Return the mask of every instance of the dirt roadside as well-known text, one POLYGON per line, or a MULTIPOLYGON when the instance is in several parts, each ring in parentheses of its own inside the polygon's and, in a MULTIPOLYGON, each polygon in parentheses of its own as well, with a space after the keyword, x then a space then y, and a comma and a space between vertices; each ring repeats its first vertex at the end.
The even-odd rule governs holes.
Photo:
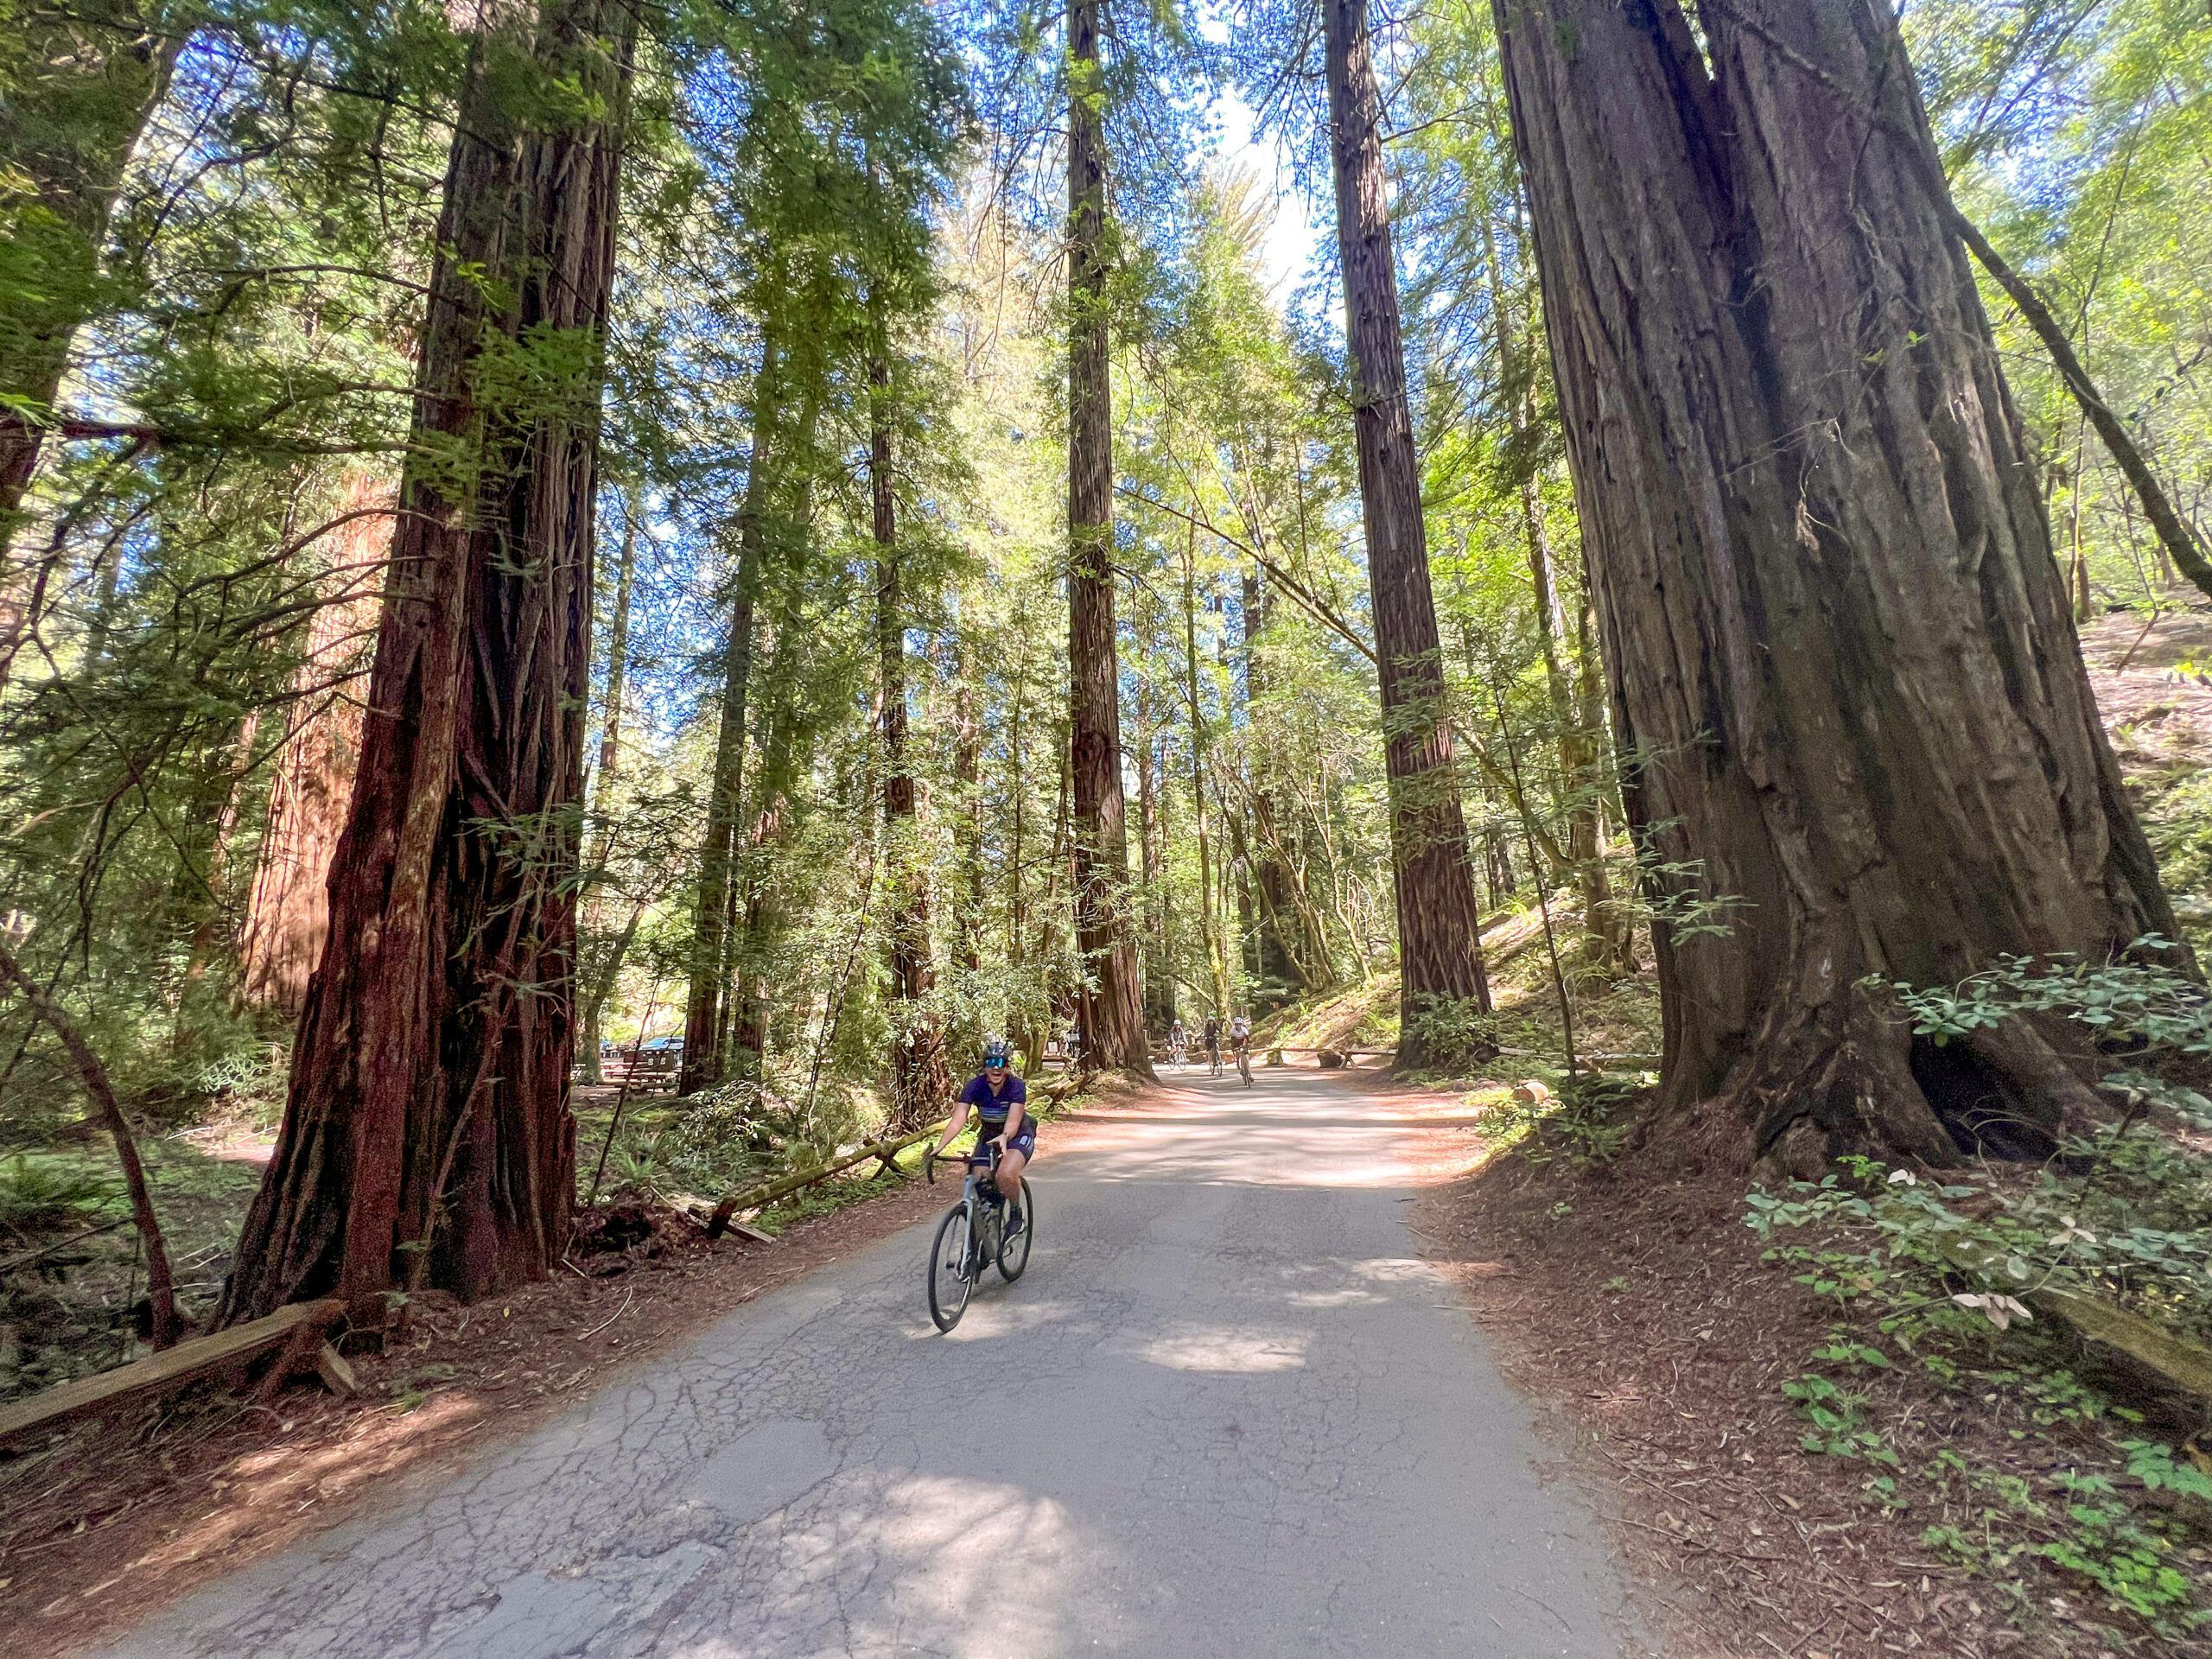
MULTIPOLYGON (((1745 1180, 1734 1170, 1651 1149, 1595 1170, 1507 1153, 1421 1192, 1414 1218, 1426 1253, 1455 1283, 1487 1336, 1507 1380, 1548 1418, 1552 1436, 1588 1478, 1627 1560, 1675 1617, 1689 1648, 1799 1659, 1872 1659, 1905 1653, 2020 1659, 2176 1659, 2187 1646, 2140 1632, 2123 1637, 2086 1594, 2049 1579, 2028 1599, 1942 1559, 1922 1537, 1932 1515, 1872 1501, 1866 1464, 1807 1450, 1804 1415, 1782 1391, 1829 1332, 1834 1316, 1783 1268, 1760 1260, 1761 1242, 1744 1223, 1745 1180)), ((1946 1451, 2025 1484, 2044 1478, 2052 1450, 2013 1433, 2000 1411, 1943 1393, 1901 1367, 1879 1383, 1881 1416, 1906 1467, 1921 1466, 1946 1451)))

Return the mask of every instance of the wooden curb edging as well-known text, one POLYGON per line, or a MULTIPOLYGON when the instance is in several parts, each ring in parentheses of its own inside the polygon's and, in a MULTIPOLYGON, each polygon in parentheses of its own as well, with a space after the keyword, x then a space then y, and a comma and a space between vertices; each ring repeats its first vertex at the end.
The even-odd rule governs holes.
POLYGON ((284 1351, 264 1388, 300 1370, 316 1369, 336 1392, 351 1386, 349 1370, 333 1351, 326 1357, 327 1333, 342 1319, 345 1305, 336 1298, 287 1306, 265 1318, 183 1341, 168 1349, 122 1366, 67 1382, 0 1409, 0 1446, 28 1433, 142 1398, 153 1396, 207 1376, 245 1369, 264 1351, 282 1346, 284 1351))

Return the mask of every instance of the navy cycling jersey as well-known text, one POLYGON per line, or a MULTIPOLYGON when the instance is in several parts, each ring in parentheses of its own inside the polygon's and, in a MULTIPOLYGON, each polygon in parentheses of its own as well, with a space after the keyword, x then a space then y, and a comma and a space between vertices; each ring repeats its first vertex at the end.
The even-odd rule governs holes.
POLYGON ((964 1086, 959 1097, 962 1102, 975 1108, 986 1124, 1001 1127, 1007 1117, 1010 1103, 1026 1103, 1026 1085, 1021 1078, 1009 1071, 1001 1087, 995 1093, 987 1074, 979 1073, 964 1086))

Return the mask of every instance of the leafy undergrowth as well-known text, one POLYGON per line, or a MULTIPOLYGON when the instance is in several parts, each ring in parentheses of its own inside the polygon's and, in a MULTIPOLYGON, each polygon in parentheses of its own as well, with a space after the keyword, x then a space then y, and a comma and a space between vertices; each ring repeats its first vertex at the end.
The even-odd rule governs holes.
POLYGON ((1783 1390, 1804 1414, 1803 1448, 1861 1470, 1866 1500, 1922 1524, 1920 1543, 2028 1599, 2054 1574, 2116 1626, 2178 1642, 2212 1621, 2212 1459, 2189 1439, 2196 1425, 2180 1402, 2101 1370, 2031 1311, 2030 1302, 2049 1287, 2089 1289, 2159 1310, 2177 1325, 2196 1324, 2212 1299, 2204 1274, 2212 1166, 2155 1130, 2107 1131, 2078 1155, 2098 1160, 2090 1178, 1985 1170, 1974 1179, 1942 1182, 1853 1159, 1844 1173, 1751 1196, 1749 1220, 1774 1262, 1828 1310, 1834 1323, 1783 1390), (1899 1389, 1917 1403, 1999 1427, 2009 1443, 2002 1458, 1919 1442, 1895 1406, 1899 1389))
POLYGON ((1598 1456, 1628 1478, 1622 1520, 1662 1575, 1703 1593, 1688 1617, 1731 1652, 1781 1641, 1786 1652, 1875 1654, 1927 1644, 1944 1651, 2164 1656, 2201 1651, 2212 1620, 2212 1460, 2202 1397, 2174 1391, 2107 1345, 2092 1349, 2032 1310, 2056 1293, 2092 1298, 2199 1343, 2212 1332, 2212 1141, 2194 1125, 2202 1099, 2150 1074, 2151 1060, 2183 1061, 2209 1040, 2195 992, 2158 968, 2011 964, 1961 988, 1900 994, 1903 1012, 1937 1036, 2034 1011, 2087 1024, 2132 1052, 2112 1079, 2113 1119, 2068 1140, 2048 1165, 1928 1173, 1850 1160, 1822 1181, 1748 1193, 1731 1158, 1700 1158, 1677 1132, 1640 1123, 1649 1073, 1537 1077, 1473 1092, 1493 1159, 1432 1215, 1433 1236, 1536 1394, 1558 1402, 1598 1456))
MULTIPOLYGON (((2041 1321, 1990 1318, 1983 1286, 1954 1280, 1923 1227, 1949 1228, 1933 1209, 2015 1244, 2062 1196, 2033 1174, 2004 1172, 2018 1209, 2000 1208, 1987 1178, 1913 1186, 1863 1170, 1761 1211, 1772 1241, 1745 1226, 1745 1185, 1736 1165, 1671 1136, 1631 1144, 1643 1099, 1628 1078, 1611 1078, 1554 1090, 1535 1083, 1477 1091, 1494 1155, 1471 1180, 1431 1196, 1422 1218, 1431 1252, 1463 1287, 1516 1383, 1550 1406, 1611 1497, 1622 1548, 1642 1562, 1666 1605, 1709 1651, 1861 1656, 1907 1652, 2171 1659, 2203 1650, 2201 1610, 2212 1604, 2212 1541, 2186 1426, 2069 1351, 2041 1321)), ((2037 1237, 2031 1276, 2059 1252, 2087 1250, 2060 1221, 2037 1237)), ((2158 1175, 2169 1197, 2183 1199, 2202 1166, 2158 1175)), ((2087 1204, 2070 1212, 2077 1236, 2107 1212, 2087 1204)))
MULTIPOLYGON (((102 1139, 0 1159, 0 1401, 22 1396, 119 1363, 138 1352, 145 1282, 139 1247, 111 1148, 102 1139)), ((162 1222, 181 1309, 189 1319, 213 1310, 243 1216, 260 1180, 258 1164, 236 1154, 226 1138, 230 1126, 219 1124, 202 1133, 147 1139, 141 1149, 156 1206, 162 1222)))

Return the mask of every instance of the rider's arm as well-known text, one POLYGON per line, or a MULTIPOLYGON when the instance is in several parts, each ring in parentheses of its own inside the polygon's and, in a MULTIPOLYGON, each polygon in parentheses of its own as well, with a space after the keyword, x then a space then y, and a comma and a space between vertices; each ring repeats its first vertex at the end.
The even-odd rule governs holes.
POLYGON ((935 1150, 937 1155, 942 1155, 965 1127, 970 1112, 969 1103, 963 1098, 957 1099, 944 1133, 935 1150))
POLYGON ((1002 1146, 1007 1143, 1018 1133, 1026 1117, 1026 1105, 1021 1098, 1009 1100, 1007 1112, 1002 1133, 999 1139, 1002 1146))

